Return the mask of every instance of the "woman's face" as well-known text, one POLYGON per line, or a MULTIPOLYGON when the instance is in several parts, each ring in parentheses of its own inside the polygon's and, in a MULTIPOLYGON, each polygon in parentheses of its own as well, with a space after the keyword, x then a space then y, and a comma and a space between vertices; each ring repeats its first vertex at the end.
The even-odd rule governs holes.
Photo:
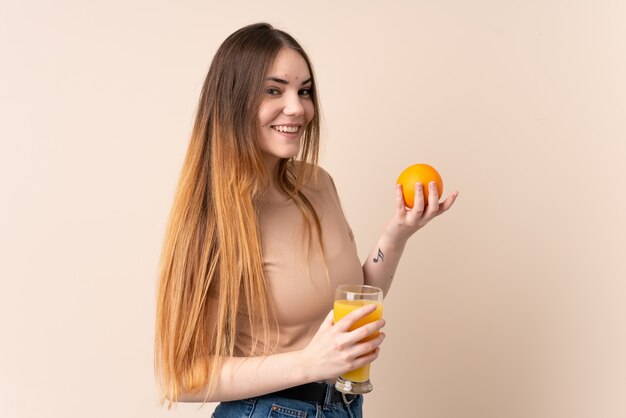
POLYGON ((314 105, 310 94, 312 86, 310 71, 306 62, 302 56, 294 50, 289 48, 283 48, 279 52, 266 77, 263 99, 259 109, 257 127, 260 147, 268 163, 275 164, 280 158, 290 158, 295 156, 299 153, 301 137, 306 126, 314 116, 314 105))

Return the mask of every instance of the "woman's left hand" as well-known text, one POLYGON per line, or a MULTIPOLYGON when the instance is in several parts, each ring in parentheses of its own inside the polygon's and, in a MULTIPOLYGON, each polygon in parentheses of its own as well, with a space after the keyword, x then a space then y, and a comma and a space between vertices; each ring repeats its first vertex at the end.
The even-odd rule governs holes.
POLYGON ((435 182, 430 182, 429 187, 428 205, 424 205, 423 187, 421 182, 416 182, 415 189, 414 207, 410 208, 406 207, 403 196, 402 190, 402 186, 396 184, 396 209, 393 217, 386 225, 384 234, 386 235, 387 239, 396 244, 404 244, 414 233, 436 217, 447 211, 454 203, 458 195, 457 191, 453 192, 446 200, 439 204, 439 197, 437 188, 435 182))

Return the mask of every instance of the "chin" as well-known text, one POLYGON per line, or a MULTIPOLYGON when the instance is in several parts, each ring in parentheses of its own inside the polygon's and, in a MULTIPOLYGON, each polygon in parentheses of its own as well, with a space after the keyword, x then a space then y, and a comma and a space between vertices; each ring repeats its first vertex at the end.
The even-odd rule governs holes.
POLYGON ((295 157, 299 154, 300 150, 299 146, 297 149, 282 150, 282 151, 276 153, 275 155, 283 159, 290 159, 295 157))

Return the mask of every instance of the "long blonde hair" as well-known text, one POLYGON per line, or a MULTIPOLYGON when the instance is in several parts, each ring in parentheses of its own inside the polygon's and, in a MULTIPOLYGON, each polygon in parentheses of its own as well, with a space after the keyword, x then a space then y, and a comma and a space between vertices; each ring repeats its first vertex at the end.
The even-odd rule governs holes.
MULTIPOLYGON (((262 23, 247 26, 230 35, 219 48, 212 62, 203 86, 191 137, 166 231, 159 270, 155 338, 155 370, 161 387, 162 401, 176 402, 183 392, 196 392, 205 387, 208 396, 214 390, 222 359, 233 355, 237 333, 237 317, 244 312, 252 330, 252 355, 260 339, 267 340, 272 326, 276 325, 263 266, 261 242, 255 202, 270 185, 270 176, 258 145, 256 128, 258 111, 264 92, 264 79, 280 49, 286 47, 298 51, 307 63, 313 79, 313 73, 309 58, 293 37, 267 24, 262 23), (210 317, 211 308, 218 313, 210 317)), ((290 160, 281 160, 276 175, 276 186, 297 204, 303 215, 310 245, 314 236, 321 240, 319 217, 301 189, 316 173, 319 144, 319 106, 314 79, 311 94, 315 110, 314 117, 303 132, 297 165, 290 160)), ((267 354, 269 344, 264 344, 263 354, 267 354)))

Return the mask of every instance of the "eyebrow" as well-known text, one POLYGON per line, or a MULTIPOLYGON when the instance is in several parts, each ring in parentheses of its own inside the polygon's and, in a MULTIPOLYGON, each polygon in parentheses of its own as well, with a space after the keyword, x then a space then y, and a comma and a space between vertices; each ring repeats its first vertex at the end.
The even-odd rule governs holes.
MULTIPOLYGON (((272 77, 272 76, 265 79, 268 80, 275 81, 275 82, 287 85, 290 83, 287 80, 281 79, 277 77, 272 77)), ((310 77, 302 82, 301 85, 304 85, 312 81, 312 78, 310 77)))

